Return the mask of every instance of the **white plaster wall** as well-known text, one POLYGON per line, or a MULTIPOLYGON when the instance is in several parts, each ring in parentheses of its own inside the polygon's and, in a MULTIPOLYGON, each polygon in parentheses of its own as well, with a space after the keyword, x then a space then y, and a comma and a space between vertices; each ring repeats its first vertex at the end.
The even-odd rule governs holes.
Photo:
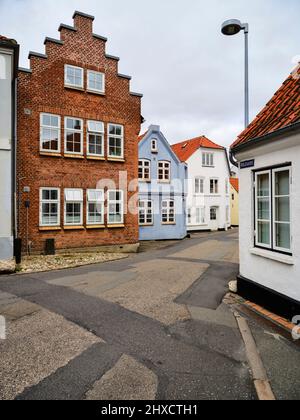
MULTIPOLYGON (((249 251, 254 248, 254 227, 253 204, 253 176, 252 169, 245 169, 240 171, 240 273, 244 277, 296 300, 300 302, 300 189, 300 134, 288 140, 278 141, 274 141, 271 145, 254 150, 249 153, 244 153, 237 156, 238 160, 255 159, 255 169, 292 162, 292 175, 293 183, 291 189, 291 214, 292 244, 293 256, 292 260, 294 265, 289 265, 260 256, 254 255, 249 251)), ((276 258, 276 254, 272 253, 276 258)))
POLYGON ((223 150, 201 148, 194 153, 187 162, 189 179, 188 184, 188 189, 187 208, 192 208, 192 218, 191 223, 188 227, 188 231, 197 230, 212 230, 214 227, 210 221, 210 207, 218 207, 218 216, 219 220, 218 227, 220 229, 227 229, 231 225, 230 202, 230 188, 228 185, 228 194, 226 194, 225 183, 229 185, 230 175, 226 156, 223 150), (214 167, 202 167, 202 152, 214 152, 214 167), (204 194, 200 195, 196 195, 194 191, 194 181, 196 177, 204 177, 204 194), (205 207, 205 224, 200 225, 196 223, 195 207, 205 207), (219 181, 219 193, 216 195, 210 195, 210 178, 217 178, 219 181), (229 206, 229 220, 226 220, 226 207, 229 206))
POLYGON ((0 50, 0 259, 7 259, 12 257, 12 222, 11 218, 12 212, 11 204, 12 202, 12 195, 11 162, 11 140, 12 124, 11 126, 12 116, 11 90, 12 72, 12 55, 0 50))

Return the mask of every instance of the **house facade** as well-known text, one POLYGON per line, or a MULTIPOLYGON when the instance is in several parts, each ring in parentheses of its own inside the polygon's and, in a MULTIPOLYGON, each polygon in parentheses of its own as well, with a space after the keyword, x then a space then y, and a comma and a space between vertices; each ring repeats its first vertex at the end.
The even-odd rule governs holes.
POLYGON ((127 186, 138 177, 138 150, 137 141, 141 123, 141 95, 130 91, 130 77, 118 72, 119 58, 106 53, 106 38, 93 33, 93 16, 75 11, 73 26, 61 24, 59 28, 60 39, 45 38, 45 53, 29 52, 30 69, 19 69, 18 102, 18 135, 19 139, 18 156, 18 199, 20 232, 25 249, 29 249, 33 252, 43 252, 48 239, 55 240, 56 249, 75 249, 111 246, 120 250, 137 250, 139 238, 136 191, 127 186), (127 211, 129 201, 131 205, 131 211, 127 211))
POLYGON ((239 225, 239 179, 237 178, 230 178, 230 191, 231 211, 231 223, 232 227, 238 227, 239 225))
POLYGON ((213 231, 221 229, 227 230, 231 226, 230 197, 230 169, 227 152, 225 148, 202 136, 194 139, 175 144, 172 148, 180 160, 187 163, 189 176, 188 187, 187 210, 187 227, 188 231, 195 231, 208 230, 213 231))
POLYGON ((300 225, 299 221, 300 207, 300 70, 298 69, 285 82, 268 104, 232 146, 231 152, 237 160, 240 168, 240 274, 238 280, 238 289, 240 294, 281 315, 290 318, 300 314, 300 225))
POLYGON ((13 241, 15 234, 15 150, 16 143, 15 128, 15 106, 16 84, 17 71, 19 51, 19 46, 14 40, 10 40, 0 35, 0 132, 0 231, 0 260, 7 260, 13 258, 13 241))
POLYGON ((151 125, 146 134, 140 137, 139 142, 139 210, 140 240, 146 241, 151 240, 183 239, 187 236, 186 215, 186 196, 185 189, 187 178, 187 165, 181 162, 174 152, 158 126, 151 125))

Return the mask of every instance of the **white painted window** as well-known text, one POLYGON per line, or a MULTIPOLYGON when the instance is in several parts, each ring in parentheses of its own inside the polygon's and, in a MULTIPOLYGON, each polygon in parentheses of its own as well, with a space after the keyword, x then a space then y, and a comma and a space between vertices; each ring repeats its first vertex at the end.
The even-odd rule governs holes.
POLYGON ((217 219, 217 208, 215 207, 211 207, 210 210, 210 220, 212 221, 216 221, 217 219))
POLYGON ((204 178, 200 177, 196 177, 194 181, 194 188, 195 194, 204 194, 204 178))
POLYGON ((138 172, 139 180, 144 181, 149 181, 151 178, 151 163, 149 160, 145 159, 141 159, 140 161, 139 159, 139 165, 138 172))
POLYGON ((104 126, 103 122, 95 121, 88 121, 87 124, 87 132, 88 154, 89 156, 104 157, 104 126))
POLYGON ((100 72, 92 71, 89 70, 87 73, 87 76, 88 90, 98 93, 105 93, 105 74, 100 72))
POLYGON ((108 157, 113 158, 118 158, 122 159, 124 156, 124 127, 121 125, 113 124, 109 124, 108 127, 108 157))
POLYGON ((79 226, 83 225, 83 189, 65 189, 65 226, 79 226))
POLYGON ((170 182, 171 176, 171 166, 170 162, 166 161, 159 161, 158 164, 158 181, 161 182, 170 182))
POLYGON ((103 225, 104 223, 104 190, 89 189, 88 191, 87 189, 87 224, 90 225, 103 225))
POLYGON ((70 65, 65 65, 65 86, 70 87, 83 89, 84 85, 84 72, 83 68, 78 67, 70 65))
POLYGON ((124 192, 120 190, 108 190, 108 224, 112 225, 115 224, 123 224, 124 222, 124 192))
POLYGON ((61 149, 61 117, 57 115, 41 113, 40 118, 40 151, 44 152, 55 153, 60 153, 61 149))
POLYGON ((203 152, 202 155, 202 166, 205 167, 213 167, 214 165, 214 154, 210 152, 203 152))
POLYGON ((162 223, 165 224, 175 224, 175 201, 173 200, 163 200, 162 203, 162 223))
POLYGON ((43 227, 60 226, 60 189, 56 188, 40 188, 40 226, 43 227))
POLYGON ((291 253, 291 218, 290 205, 291 183, 291 167, 285 167, 281 168, 275 168, 255 173, 255 227, 256 231, 255 238, 255 242, 256 246, 266 248, 275 251, 287 253, 291 253))
POLYGON ((65 153, 70 154, 79 155, 83 155, 83 120, 75 118, 67 117, 65 119, 65 153))
POLYGON ((153 202, 150 200, 140 200, 139 203, 139 224, 142 226, 153 225, 153 202))
POLYGON ((219 180, 217 179, 210 179, 210 194, 218 194, 219 192, 219 180))
POLYGON ((151 142, 151 150, 153 153, 157 153, 158 151, 158 144, 156 139, 152 139, 151 142))
POLYGON ((199 225, 205 224, 205 207, 197 207, 196 210, 196 224, 199 225))

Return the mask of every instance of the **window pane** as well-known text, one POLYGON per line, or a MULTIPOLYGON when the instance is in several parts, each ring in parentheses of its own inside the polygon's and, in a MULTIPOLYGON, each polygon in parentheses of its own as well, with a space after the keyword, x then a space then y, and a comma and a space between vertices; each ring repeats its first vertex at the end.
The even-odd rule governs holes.
POLYGON ((282 196, 283 195, 289 195, 290 193, 290 186, 289 171, 281 171, 275 173, 275 194, 278 195, 282 196))
POLYGON ((260 244, 269 245, 270 245, 270 223, 268 222, 258 222, 258 241, 260 244))
POLYGON ((278 247, 283 248, 288 250, 291 248, 290 231, 290 226, 289 224, 281 223, 280 224, 276 223, 275 227, 276 233, 276 247, 278 247))
POLYGON ((270 196, 270 191, 269 178, 269 174, 263 174, 258 176, 258 185, 257 187, 258 191, 258 195, 259 197, 263 197, 270 196))
POLYGON ((270 220, 270 200, 268 199, 262 198, 258 198, 258 219, 261 220, 270 220))
POLYGON ((276 221, 285 222, 290 222, 290 201, 289 197, 283 197, 279 198, 275 198, 275 219, 276 221))

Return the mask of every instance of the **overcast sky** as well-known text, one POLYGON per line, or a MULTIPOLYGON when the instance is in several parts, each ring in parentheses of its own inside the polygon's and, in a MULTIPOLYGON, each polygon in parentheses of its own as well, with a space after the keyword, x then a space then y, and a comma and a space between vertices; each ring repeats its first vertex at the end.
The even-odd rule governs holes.
POLYGON ((251 120, 258 113, 295 66, 295 57, 300 56, 300 35, 299 28, 300 0, 174 0, 5 0, 0 0, 0 34, 17 39, 21 46, 21 66, 29 67, 27 57, 30 50, 44 52, 44 36, 59 37, 57 30, 60 23, 72 24, 72 16, 75 9, 95 15, 94 32, 108 37, 107 52, 121 57, 119 72, 132 75, 131 89, 144 94, 142 114, 146 120, 144 129, 151 124, 159 124, 169 141, 173 143, 203 134, 220 144, 227 146, 233 141, 243 128, 244 111, 243 106, 243 36, 225 37, 220 32, 221 23, 228 18, 237 18, 250 23, 251 120))

